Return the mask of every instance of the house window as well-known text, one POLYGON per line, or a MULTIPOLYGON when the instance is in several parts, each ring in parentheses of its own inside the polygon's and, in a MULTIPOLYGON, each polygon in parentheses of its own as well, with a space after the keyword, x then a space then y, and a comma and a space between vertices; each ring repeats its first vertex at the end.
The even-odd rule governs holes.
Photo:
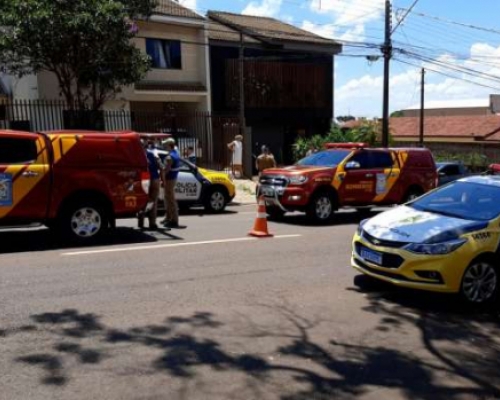
POLYGON ((182 69, 181 48, 181 42, 176 40, 148 39, 146 41, 146 48, 147 54, 152 58, 152 68, 163 69, 182 69))

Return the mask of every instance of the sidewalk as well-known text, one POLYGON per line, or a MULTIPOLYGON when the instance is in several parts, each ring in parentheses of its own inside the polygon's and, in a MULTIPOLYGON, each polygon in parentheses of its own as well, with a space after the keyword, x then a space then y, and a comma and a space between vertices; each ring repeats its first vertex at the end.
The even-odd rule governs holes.
POLYGON ((233 203, 240 204, 256 204, 256 177, 253 177, 254 180, 244 179, 234 179, 234 183, 236 188, 236 195, 234 199, 233 198, 233 203))

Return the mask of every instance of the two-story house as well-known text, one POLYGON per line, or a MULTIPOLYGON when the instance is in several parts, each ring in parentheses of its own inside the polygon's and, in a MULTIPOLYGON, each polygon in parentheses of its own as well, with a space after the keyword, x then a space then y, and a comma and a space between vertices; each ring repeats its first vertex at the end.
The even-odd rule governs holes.
POLYGON ((210 62, 213 109, 214 115, 239 114, 241 101, 240 92, 240 66, 243 70, 243 92, 244 114, 247 131, 251 135, 250 150, 254 155, 259 154, 260 145, 268 145, 280 163, 288 163, 292 161, 292 145, 298 136, 304 135, 323 134, 328 131, 333 117, 334 91, 334 56, 340 52, 342 47, 339 43, 319 36, 273 18, 258 17, 215 11, 209 11, 210 62))

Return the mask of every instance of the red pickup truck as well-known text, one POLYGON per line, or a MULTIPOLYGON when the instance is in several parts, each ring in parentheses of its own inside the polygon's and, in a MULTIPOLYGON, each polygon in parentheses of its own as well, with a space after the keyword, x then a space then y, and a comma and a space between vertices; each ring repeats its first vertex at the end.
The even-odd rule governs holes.
POLYGON ((142 186, 142 180, 149 180, 146 157, 138 135, 132 132, 102 133, 94 132, 65 131, 46 133, 32 133, 4 130, 0 130, 0 227, 13 227, 43 224, 55 230, 65 239, 82 243, 92 242, 104 234, 108 228, 114 227, 116 218, 133 216, 146 206, 148 198, 142 186))
POLYGON ((267 204, 267 211, 270 217, 279 218, 287 211, 304 211, 311 220, 319 223, 331 221, 337 209, 347 206, 365 210, 370 206, 398 204, 406 202, 436 187, 438 178, 435 164, 432 154, 428 149, 414 148, 369 148, 361 143, 331 143, 326 146, 326 150, 315 153, 299 161, 293 166, 264 170, 260 177, 256 194, 264 196, 267 204))

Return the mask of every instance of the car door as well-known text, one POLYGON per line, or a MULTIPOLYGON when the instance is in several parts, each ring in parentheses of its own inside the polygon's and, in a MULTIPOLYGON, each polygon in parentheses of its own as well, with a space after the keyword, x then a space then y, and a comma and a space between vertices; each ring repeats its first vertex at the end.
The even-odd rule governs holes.
POLYGON ((375 177, 374 172, 371 167, 371 151, 367 150, 360 150, 350 157, 345 164, 344 168, 345 174, 343 178, 343 182, 339 190, 340 197, 345 205, 370 204, 375 195, 375 177))
POLYGON ((50 191, 49 166, 49 157, 44 136, 35 134, 3 133, 0 136, 0 224, 8 224, 14 221, 42 221, 46 216, 50 191))
POLYGON ((195 202, 199 200, 201 195, 201 191, 202 185, 198 178, 197 179, 196 169, 181 159, 180 164, 179 173, 175 189, 175 196, 178 201, 195 202))

